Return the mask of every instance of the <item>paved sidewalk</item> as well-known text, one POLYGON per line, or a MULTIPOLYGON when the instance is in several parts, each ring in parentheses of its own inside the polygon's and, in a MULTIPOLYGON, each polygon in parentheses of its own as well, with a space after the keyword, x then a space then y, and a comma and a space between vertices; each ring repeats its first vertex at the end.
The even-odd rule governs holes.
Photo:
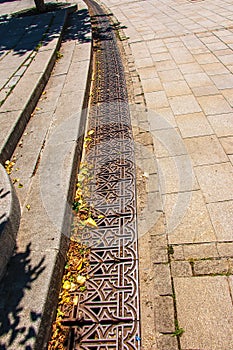
MULTIPOLYGON (((204 0, 206 1, 170 0, 130 1, 107 0, 103 2, 117 18, 124 29, 141 82, 148 111, 146 118, 141 111, 141 119, 135 127, 143 132, 148 129, 153 140, 153 145, 159 171, 159 191, 147 198, 151 207, 155 197, 161 196, 163 209, 165 216, 165 228, 163 228, 163 218, 161 212, 159 218, 154 214, 154 222, 139 240, 142 248, 142 271, 141 290, 147 288, 147 300, 143 293, 142 318, 142 345, 145 350, 153 349, 164 350, 180 349, 185 350, 230 350, 233 346, 233 276, 233 90, 233 7, 231 1, 204 0), (179 335, 177 343, 172 335, 174 331, 179 335), (155 322, 153 327, 153 311, 155 315, 155 322), (148 270, 146 278, 144 270, 148 270)), ((149 174, 148 183, 156 182, 156 170, 153 181, 149 174)), ((142 172, 142 176, 147 178, 148 174, 142 172)))

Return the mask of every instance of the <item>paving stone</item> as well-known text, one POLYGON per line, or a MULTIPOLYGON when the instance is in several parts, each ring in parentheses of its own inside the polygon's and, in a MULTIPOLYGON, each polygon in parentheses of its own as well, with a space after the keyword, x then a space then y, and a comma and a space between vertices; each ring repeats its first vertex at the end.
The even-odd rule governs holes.
POLYGON ((229 272, 229 268, 230 268, 227 260, 222 259, 220 260, 203 260, 195 261, 193 265, 194 273, 196 276, 199 275, 209 275, 214 274, 212 275, 219 274, 226 274, 229 272))
POLYGON ((212 84, 210 83, 212 83, 210 79, 206 73, 202 72, 203 73, 197 73, 185 74, 184 77, 190 87, 193 88, 201 86, 207 86, 212 84))
POLYGON ((183 74, 190 74, 191 72, 194 73, 198 73, 203 72, 203 70, 201 66, 197 63, 196 62, 192 62, 192 63, 179 64, 178 66, 180 70, 183 74))
POLYGON ((227 74, 229 72, 225 66, 221 63, 220 62, 216 63, 212 63, 201 65, 202 69, 210 76, 214 75, 214 76, 218 74, 222 75, 223 74, 227 74))
POLYGON ((155 111, 151 110, 148 111, 148 118, 150 125, 150 129, 151 131, 163 129, 175 128, 176 126, 176 122, 172 111, 170 107, 166 107, 162 108, 156 108, 156 110, 155 111))
POLYGON ((155 310, 155 319, 157 320, 156 325, 156 330, 161 333, 171 333, 175 331, 174 312, 174 304, 173 297, 169 296, 156 296, 154 300, 155 310))
POLYGON ((185 139, 184 142, 187 148, 189 154, 194 164, 194 166, 198 165, 213 164, 217 163, 226 162, 228 161, 228 158, 225 153, 218 139, 215 135, 210 135, 212 136, 204 136, 185 139))
POLYGON ((153 67, 143 67, 138 69, 139 74, 142 80, 145 79, 150 79, 154 78, 159 76, 158 75, 156 71, 156 69, 153 65, 153 67))
POLYGON ((160 190, 162 194, 169 193, 175 193, 195 190, 199 189, 191 164, 190 157, 186 155, 179 155, 181 156, 158 158, 158 166, 160 185, 160 190))
POLYGON ((172 58, 170 54, 166 52, 163 53, 153 54, 152 55, 153 62, 157 62, 169 60, 172 60, 172 58))
POLYGON ((145 93, 150 92, 155 92, 159 90, 163 90, 163 88, 161 82, 159 78, 154 78, 150 79, 143 79, 142 82, 143 89, 145 93))
POLYGON ((178 345, 176 337, 173 336, 169 334, 159 334, 157 338, 157 342, 158 350, 178 350, 178 345))
POLYGON ((164 91, 157 91, 159 92, 155 92, 145 93, 145 97, 147 102, 148 107, 154 110, 156 110, 156 108, 159 108, 168 107, 169 105, 166 95, 164 91))
POLYGON ((215 95, 219 93, 219 91, 215 85, 213 83, 212 85, 196 87, 197 88, 192 88, 193 95, 194 94, 196 97, 201 96, 199 97, 204 96, 215 95))
POLYGON ((206 45, 210 51, 214 52, 216 55, 219 50, 224 50, 228 48, 223 42, 219 41, 215 43, 211 43, 207 44, 206 45))
POLYGON ((227 155, 228 154, 233 154, 233 136, 228 136, 230 137, 223 137, 219 138, 219 140, 221 143, 227 155))
POLYGON ((217 243, 217 247, 219 254, 220 257, 233 257, 233 242, 227 242, 223 243, 219 242, 221 243, 217 243))
POLYGON ((195 58, 198 63, 200 64, 217 63, 218 61, 217 59, 213 54, 209 53, 206 53, 202 54, 194 55, 195 58))
POLYGON ((222 90, 221 92, 230 105, 233 107, 233 89, 225 89, 227 90, 222 90))
POLYGON ((208 116, 208 119, 217 136, 219 137, 224 136, 232 136, 233 134, 233 113, 230 113, 224 114, 224 111, 222 114, 212 115, 213 116, 208 116))
POLYGON ((217 87, 217 88, 221 90, 224 89, 228 89, 233 88, 233 78, 232 74, 228 73, 229 74, 223 74, 215 75, 211 76, 211 78, 217 87))
POLYGON ((171 282, 170 269, 168 264, 155 264, 153 268, 154 270, 154 278, 153 276, 154 282, 154 291, 155 295, 172 295, 172 287, 171 282))
POLYGON ((158 72, 158 74, 160 78, 162 83, 169 82, 177 81, 179 80, 183 80, 183 77, 179 69, 173 69, 169 70, 163 71, 158 72))
POLYGON ((185 245, 183 246, 184 256, 186 260, 197 259, 216 258, 220 257, 219 256, 218 251, 216 245, 216 243, 199 243, 201 244, 189 245, 185 245))
POLYGON ((229 241, 233 240, 233 201, 225 201, 223 202, 211 203, 207 205, 208 211, 209 211, 212 222, 215 229, 216 236, 218 241, 229 241))
POLYGON ((185 260, 184 256, 183 245, 174 245, 170 246, 171 248, 171 253, 170 255, 172 259, 177 260, 185 260))
POLYGON ((229 344, 233 344, 233 310, 227 278, 223 276, 216 276, 214 277, 201 277, 179 278, 174 278, 174 282, 176 293, 176 302, 179 326, 183 328, 185 331, 180 339, 182 349, 228 350, 229 350, 229 344))
POLYGON ((219 59, 224 65, 232 65, 233 63, 233 54, 229 54, 229 55, 220 56, 219 59))
POLYGON ((233 166, 233 155, 230 155, 228 156, 233 166))
POLYGON ((176 116, 176 121, 179 128, 182 136, 183 138, 190 137, 208 135, 213 134, 213 130, 210 125, 207 118, 206 118, 202 112, 198 113, 195 113, 183 115, 180 115, 176 116))
POLYGON ((230 105, 227 102, 222 95, 213 95, 211 96, 197 97, 197 100, 201 106, 203 110, 206 115, 213 115, 223 113, 227 113, 232 111, 232 109, 230 105))
POLYGON ((153 61, 151 57, 148 57, 144 58, 135 60, 135 64, 136 68, 149 67, 153 66, 153 61))
POLYGON ((211 242, 216 240, 214 232, 209 216, 209 214, 206 208, 201 191, 194 191, 190 192, 186 192, 177 194, 166 194, 164 203, 164 207, 166 216, 168 231, 168 238, 169 244, 179 244, 190 243, 207 242, 211 242))
POLYGON ((150 57, 150 54, 148 50, 147 45, 143 42, 140 42, 136 43, 131 43, 130 45, 132 52, 133 56, 137 58, 141 58, 150 57))
POLYGON ((172 277, 183 277, 192 276, 192 271, 190 263, 186 261, 172 261, 171 264, 171 269, 172 277))
POLYGON ((233 192, 228 190, 233 187, 233 169, 232 165, 228 162, 229 163, 224 163, 211 165, 197 166, 195 169, 196 176, 205 198, 206 203, 214 202, 219 201, 223 201, 233 199, 233 192))
POLYGON ((186 48, 179 48, 178 50, 175 48, 170 48, 169 51, 173 58, 177 64, 187 63, 194 62, 194 58, 193 57, 190 53, 186 48))
POLYGON ((155 62, 155 65, 156 69, 158 72, 165 71, 173 70, 177 68, 177 66, 173 60, 169 59, 167 60, 166 60, 155 62))
POLYGON ((153 139, 155 150, 154 149, 155 154, 158 158, 165 157, 177 156, 182 155, 187 155, 187 151, 184 145, 182 138, 180 137, 179 130, 174 128, 166 128, 168 129, 163 129, 155 130, 151 131, 152 135, 153 135, 153 139))
POLYGON ((182 96, 174 97, 169 98, 169 102, 173 111, 175 115, 189 114, 190 113, 201 112, 201 109, 197 101, 193 95, 186 95, 182 96))
POLYGON ((168 82, 163 84, 163 86, 167 96, 169 97, 174 96, 186 95, 192 92, 185 81, 176 81, 174 82, 168 82))

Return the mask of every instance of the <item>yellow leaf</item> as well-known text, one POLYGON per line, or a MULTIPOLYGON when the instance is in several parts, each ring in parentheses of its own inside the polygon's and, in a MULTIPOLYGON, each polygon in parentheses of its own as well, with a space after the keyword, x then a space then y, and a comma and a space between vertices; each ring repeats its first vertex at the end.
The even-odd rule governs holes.
POLYGON ((77 297, 79 296, 75 296, 73 299, 73 303, 74 305, 78 305, 79 298, 77 297))
POLYGON ((63 285, 63 289, 68 290, 71 288, 71 282, 67 281, 65 281, 63 285))
POLYGON ((63 318, 64 314, 58 307, 57 312, 57 317, 58 317, 62 316, 63 318))
POLYGON ((88 133, 88 135, 93 135, 94 134, 94 130, 90 130, 88 133))
POLYGON ((27 204, 26 207, 29 212, 30 209, 30 204, 27 204))
POLYGON ((95 221, 90 217, 86 220, 85 219, 85 224, 93 227, 98 227, 95 221))
POLYGON ((37 107, 34 109, 37 111, 41 110, 41 108, 37 107))
POLYGON ((70 292, 71 292, 75 291, 77 288, 76 284, 72 282, 71 281, 70 292))
POLYGON ((80 275, 76 277, 78 278, 76 280, 78 284, 83 285, 84 285, 86 281, 86 277, 80 275))
POLYGON ((77 267, 78 272, 80 270, 81 270, 83 262, 82 258, 77 267))
POLYGON ((22 188, 23 186, 23 184, 21 183, 19 183, 18 188, 22 188))

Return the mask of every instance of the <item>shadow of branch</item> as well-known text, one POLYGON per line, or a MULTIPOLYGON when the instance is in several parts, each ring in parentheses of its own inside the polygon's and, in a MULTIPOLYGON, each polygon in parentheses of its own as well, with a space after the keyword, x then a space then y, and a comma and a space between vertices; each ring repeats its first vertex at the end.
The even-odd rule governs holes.
MULTIPOLYGON (((35 9, 26 10, 9 16, 5 15, 0 17, 0 57, 4 55, 8 55, 9 52, 13 52, 13 55, 17 55, 22 56, 29 52, 37 51, 42 48, 45 48, 58 34, 60 30, 60 21, 56 21, 55 13, 62 10, 64 7, 64 3, 59 3, 55 4, 51 4, 48 12, 41 14, 37 14, 35 9)), ((90 38, 86 38, 86 34, 88 34, 92 31, 88 22, 89 15, 87 10, 79 10, 72 15, 68 25, 69 34, 64 37, 65 40, 75 40, 77 39, 81 42, 90 41, 90 38)))
MULTIPOLYGON (((17 253, 11 258, 7 272, 0 288, 0 349, 3 350, 7 349, 13 342, 19 334, 24 337, 20 344, 24 345, 28 339, 35 337, 35 331, 32 325, 28 329, 20 324, 20 314, 24 308, 20 304, 27 290, 31 289, 32 284, 45 269, 44 261, 46 257, 42 257, 40 261, 34 266, 31 265, 31 245, 29 242, 24 252, 17 253)), ((32 323, 42 317, 31 309, 30 316, 32 323)))

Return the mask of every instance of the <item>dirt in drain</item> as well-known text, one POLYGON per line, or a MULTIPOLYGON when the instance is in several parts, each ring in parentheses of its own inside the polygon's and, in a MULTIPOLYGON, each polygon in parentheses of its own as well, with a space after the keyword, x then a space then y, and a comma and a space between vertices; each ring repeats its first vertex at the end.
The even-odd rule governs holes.
POLYGON ((63 350, 67 349, 70 327, 65 325, 67 319, 71 318, 74 309, 78 306, 80 294, 86 290, 85 282, 89 279, 88 273, 89 267, 89 261, 90 249, 85 245, 81 243, 71 239, 69 249, 67 255, 67 261, 62 282, 62 286, 60 291, 57 312, 56 319, 53 324, 52 329, 52 333, 50 341, 48 345, 48 350, 63 350))

